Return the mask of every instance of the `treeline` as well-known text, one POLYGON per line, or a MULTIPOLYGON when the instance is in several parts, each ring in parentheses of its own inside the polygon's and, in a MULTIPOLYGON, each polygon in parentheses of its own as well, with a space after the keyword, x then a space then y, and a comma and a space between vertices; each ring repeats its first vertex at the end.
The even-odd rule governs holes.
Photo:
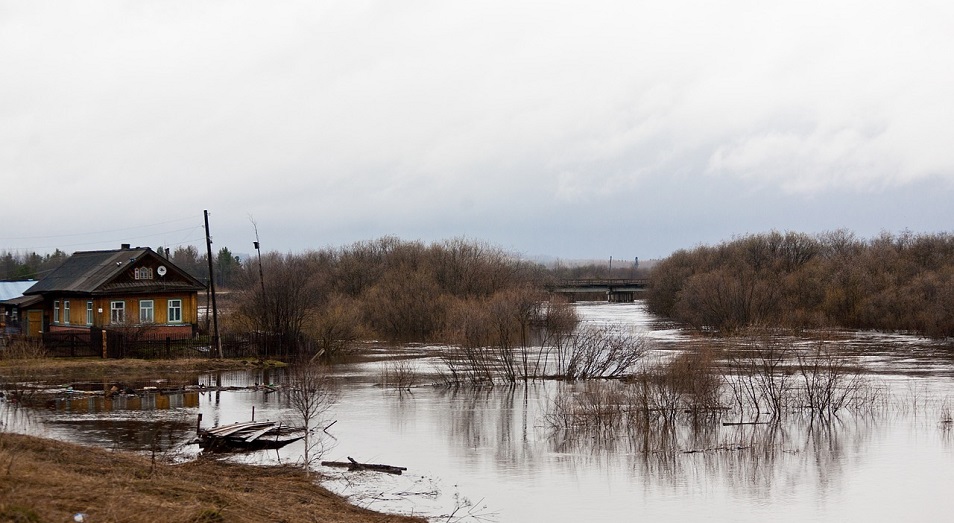
MULTIPOLYGON (((159 254, 167 257, 178 267, 184 270, 194 277, 203 282, 209 282, 209 275, 208 258, 206 254, 201 252, 193 245, 177 247, 174 251, 167 251, 161 247, 156 250, 159 254)), ((213 260, 213 271, 215 275, 215 284, 219 289, 230 288, 239 283, 237 278, 241 268, 242 261, 226 247, 222 247, 217 252, 213 260)))
MULTIPOLYGON (((0 253, 0 280, 20 281, 25 280, 39 280, 66 260, 70 255, 57 248, 52 254, 40 255, 36 253, 16 253, 7 251, 0 253)), ((170 259, 173 263, 201 281, 209 282, 208 256, 202 253, 193 245, 177 247, 174 251, 160 247, 154 250, 161 255, 170 259)), ((213 261, 216 285, 225 288, 235 285, 235 279, 241 266, 241 260, 223 246, 217 253, 213 261)))
POLYGON ((58 249, 51 254, 41 255, 34 253, 16 253, 8 251, 0 253, 0 280, 20 281, 25 280, 38 280, 64 262, 70 256, 64 252, 58 249))
POLYGON ((915 332, 938 337, 954 335, 954 236, 947 234, 884 233, 874 239, 862 240, 844 229, 813 236, 794 232, 773 232, 742 237, 714 246, 703 246, 676 252, 653 267, 647 301, 649 311, 685 322, 697 328, 728 332, 751 326, 818 327, 840 327, 915 332))
POLYGON ((544 280, 549 276, 542 266, 521 260, 485 243, 456 239, 431 244, 386 237, 339 248, 330 248, 298 254, 267 253, 262 255, 261 278, 258 260, 249 260, 240 267, 232 309, 223 322, 224 328, 239 331, 256 330, 279 334, 285 339, 306 339, 317 345, 314 349, 332 355, 355 339, 379 339, 397 341, 515 344, 529 343, 527 337, 531 330, 559 318, 575 326, 575 315, 566 316, 568 307, 545 306, 544 280))

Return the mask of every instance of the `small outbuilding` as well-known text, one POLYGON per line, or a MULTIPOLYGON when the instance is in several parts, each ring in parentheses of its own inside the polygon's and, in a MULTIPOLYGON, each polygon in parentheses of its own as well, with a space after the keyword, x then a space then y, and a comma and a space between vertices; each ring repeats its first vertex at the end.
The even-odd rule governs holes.
POLYGON ((20 331, 20 322, 21 316, 20 311, 29 305, 39 301, 35 296, 24 296, 23 293, 35 284, 36 280, 23 280, 21 281, 0 281, 0 310, 2 310, 2 316, 0 316, 0 335, 5 334, 18 334, 20 331))

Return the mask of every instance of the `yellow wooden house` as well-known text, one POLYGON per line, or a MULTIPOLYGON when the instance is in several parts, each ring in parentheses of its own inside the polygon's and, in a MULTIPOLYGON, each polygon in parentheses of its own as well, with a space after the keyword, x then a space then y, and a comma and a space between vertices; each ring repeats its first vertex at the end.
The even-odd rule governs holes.
POLYGON ((207 288, 201 282, 147 247, 134 247, 124 244, 120 250, 78 251, 24 293, 25 296, 36 296, 42 299, 26 309, 26 333, 34 337, 43 332, 87 330, 93 327, 104 328, 141 328, 165 337, 182 338, 194 336, 198 326, 198 292, 207 288))

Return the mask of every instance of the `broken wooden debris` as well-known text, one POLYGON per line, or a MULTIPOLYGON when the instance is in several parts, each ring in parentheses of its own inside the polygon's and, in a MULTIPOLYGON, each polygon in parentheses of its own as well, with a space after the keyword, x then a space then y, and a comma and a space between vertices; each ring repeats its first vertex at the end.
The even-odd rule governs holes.
POLYGON ((196 441, 202 449, 214 452, 246 451, 281 448, 290 443, 303 439, 302 436, 281 439, 281 436, 287 436, 294 431, 277 422, 266 421, 258 422, 253 421, 220 426, 208 429, 198 430, 198 437, 196 441), (264 436, 275 436, 273 440, 264 436))
POLYGON ((324 461, 320 462, 322 466, 337 467, 347 468, 351 471, 357 471, 366 470, 389 473, 390 474, 400 475, 408 468, 382 464, 360 463, 348 456, 348 462, 324 461))

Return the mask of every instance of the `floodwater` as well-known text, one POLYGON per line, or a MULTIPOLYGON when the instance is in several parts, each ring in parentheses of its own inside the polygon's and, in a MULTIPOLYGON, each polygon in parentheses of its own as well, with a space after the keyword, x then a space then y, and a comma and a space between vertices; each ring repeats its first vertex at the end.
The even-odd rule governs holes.
MULTIPOLYGON (((588 385, 550 381, 479 389, 432 386, 426 374, 441 365, 433 347, 405 348, 421 382, 407 389, 381 387, 382 375, 395 364, 382 361, 341 366, 336 370, 340 399, 324 417, 323 460, 388 464, 408 468, 402 476, 315 466, 328 477, 324 484, 360 505, 381 511, 424 515, 435 521, 483 522, 678 521, 950 521, 954 516, 954 437, 951 417, 954 388, 954 348, 949 344, 910 336, 844 332, 846 349, 866 370, 879 392, 878 408, 863 412, 844 411, 829 421, 794 415, 779 422, 723 426, 720 421, 682 422, 637 431, 555 430, 546 421, 558 397, 585 389, 588 385)), ((56 438, 190 459, 199 449, 189 443, 201 413, 203 427, 242 421, 268 419, 295 422, 279 395, 261 389, 157 395, 110 400, 99 397, 62 398, 36 410, 14 410, 2 403, 4 427, 56 438)), ((589 303, 577 305, 586 322, 626 326, 654 340, 662 356, 686 346, 692 338, 678 327, 649 316, 639 302, 632 304, 589 303)), ((280 381, 279 370, 263 376, 262 370, 195 376, 196 383, 243 387, 280 381)), ((254 463, 300 463, 304 446, 299 442, 285 448, 231 457, 254 463)))

